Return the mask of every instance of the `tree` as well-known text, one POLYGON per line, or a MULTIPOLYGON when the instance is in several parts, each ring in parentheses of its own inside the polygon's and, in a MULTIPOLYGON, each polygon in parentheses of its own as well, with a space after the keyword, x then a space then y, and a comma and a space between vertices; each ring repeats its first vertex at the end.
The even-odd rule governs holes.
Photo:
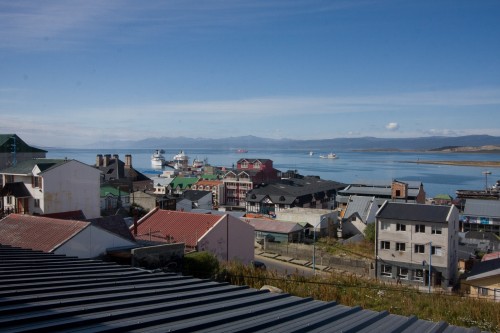
POLYGON ((372 243, 376 242, 375 241, 375 223, 370 223, 369 225, 368 223, 364 231, 364 235, 365 239, 372 243))

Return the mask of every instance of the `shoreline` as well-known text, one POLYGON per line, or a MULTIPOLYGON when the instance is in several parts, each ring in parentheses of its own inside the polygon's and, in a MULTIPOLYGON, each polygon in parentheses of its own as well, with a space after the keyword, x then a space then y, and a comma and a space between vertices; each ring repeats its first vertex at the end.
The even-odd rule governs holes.
POLYGON ((404 163, 427 164, 445 165, 462 166, 485 167, 489 167, 500 168, 500 161, 447 161, 445 160, 441 161, 423 160, 420 160, 416 161, 401 161, 404 163))

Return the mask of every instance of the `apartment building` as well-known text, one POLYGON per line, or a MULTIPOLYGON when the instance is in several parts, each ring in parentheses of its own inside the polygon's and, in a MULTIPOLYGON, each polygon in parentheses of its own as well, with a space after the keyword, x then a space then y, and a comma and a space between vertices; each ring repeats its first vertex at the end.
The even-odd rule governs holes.
POLYGON ((457 282, 457 267, 458 259, 457 255, 458 243, 459 213, 455 206, 444 206, 404 203, 397 203, 386 201, 378 211, 376 219, 376 253, 377 267, 376 276, 382 280, 393 280, 403 283, 409 283, 424 286, 435 286, 448 287, 457 282))

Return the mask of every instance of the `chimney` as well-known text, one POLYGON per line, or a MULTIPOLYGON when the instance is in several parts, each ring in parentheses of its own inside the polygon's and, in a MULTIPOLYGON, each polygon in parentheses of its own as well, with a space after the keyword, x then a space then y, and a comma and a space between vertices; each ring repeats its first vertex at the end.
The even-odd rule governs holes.
POLYGON ((119 155, 118 154, 114 154, 113 157, 116 161, 117 160, 119 159, 119 155))
MULTIPOLYGON (((134 226, 133 230, 134 232, 134 236, 137 236, 137 223, 138 217, 136 216, 134 216, 134 223, 133 227, 134 226)), ((134 215, 136 215, 135 213, 134 215)))
POLYGON ((101 166, 107 167, 109 164, 111 157, 111 155, 109 154, 105 154, 104 157, 103 161, 103 165, 101 166))
POLYGON ((132 168, 132 156, 130 154, 126 154, 125 157, 125 167, 128 168, 132 168))
POLYGON ((103 158, 102 154, 97 154, 96 159, 96 166, 98 167, 102 166, 103 162, 103 158))

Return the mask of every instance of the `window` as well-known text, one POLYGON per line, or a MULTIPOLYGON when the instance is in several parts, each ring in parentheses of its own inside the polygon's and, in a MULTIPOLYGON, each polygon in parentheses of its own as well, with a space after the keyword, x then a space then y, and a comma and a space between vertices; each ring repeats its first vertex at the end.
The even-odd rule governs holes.
POLYGON ((431 254, 437 256, 442 256, 442 247, 438 246, 431 246, 431 254))
POLYGON ((406 226, 407 225, 403 224, 398 223, 397 225, 396 223, 396 230, 399 231, 406 231, 406 226))
POLYGON ((34 199, 34 206, 35 208, 39 208, 40 206, 40 199, 34 199))
POLYGON ((7 204, 10 205, 12 204, 12 196, 7 196, 7 204))
POLYGON ((381 276, 388 277, 392 277, 392 267, 391 265, 383 264, 381 266, 381 276))
POLYGON ((401 195, 401 190, 396 190, 396 194, 395 192, 396 197, 400 197, 401 195))
POLYGON ((423 225, 419 224, 415 226, 415 232, 418 233, 425 233, 425 225, 423 225))
POLYGON ((243 168, 241 169, 248 168, 248 162, 244 161, 246 162, 242 162, 241 164, 241 168, 243 168))
POLYGON ((381 230, 388 230, 386 231, 390 230, 390 223, 384 222, 382 222, 381 225, 381 230))
POLYGON ((417 269, 414 271, 414 275, 413 279, 416 281, 423 281, 423 269, 417 269))
POLYGON ((42 178, 38 176, 33 176, 32 183, 34 188, 41 188, 42 186, 42 178))
POLYGON ((404 252, 406 249, 406 245, 407 244, 403 243, 396 242, 396 251, 399 251, 404 252))
POLYGON ((398 267, 398 277, 401 279, 407 280, 408 278, 408 268, 400 267, 398 267))
POLYGON ((433 226, 432 226, 431 230, 431 234, 442 234, 442 229, 441 227, 433 226))
POLYGON ((488 288, 477 287, 479 288, 477 288, 478 290, 478 295, 481 296, 488 296, 488 288))
POLYGON ((390 248, 390 242, 388 241, 381 241, 381 249, 389 250, 390 248))
POLYGON ((425 253, 425 245, 421 244, 415 244, 414 247, 414 253, 425 253))

